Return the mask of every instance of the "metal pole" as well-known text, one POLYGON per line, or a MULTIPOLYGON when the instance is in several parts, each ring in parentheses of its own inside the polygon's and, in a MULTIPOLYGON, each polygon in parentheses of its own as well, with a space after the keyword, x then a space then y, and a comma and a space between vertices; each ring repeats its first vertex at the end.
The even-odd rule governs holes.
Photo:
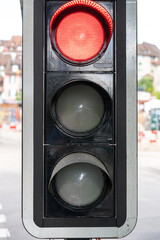
POLYGON ((18 0, 20 1, 21 13, 22 13, 23 4, 23 0, 18 0))

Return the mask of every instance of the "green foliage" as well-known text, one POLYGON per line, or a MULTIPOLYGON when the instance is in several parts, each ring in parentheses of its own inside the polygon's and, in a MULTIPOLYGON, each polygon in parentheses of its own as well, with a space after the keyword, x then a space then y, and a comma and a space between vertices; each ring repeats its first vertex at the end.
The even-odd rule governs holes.
POLYGON ((141 90, 145 90, 143 91, 150 92, 153 96, 157 96, 155 97, 160 100, 160 92, 155 90, 153 84, 153 78, 150 76, 144 76, 138 83, 138 89, 141 90))
POLYGON ((22 92, 20 92, 16 94, 16 100, 18 101, 22 101, 22 92))
POLYGON ((152 93, 154 91, 153 82, 153 78, 150 76, 144 76, 138 83, 138 87, 145 89, 144 90, 144 91, 152 93))
POLYGON ((158 90, 155 94, 156 98, 160 100, 160 92, 158 90))

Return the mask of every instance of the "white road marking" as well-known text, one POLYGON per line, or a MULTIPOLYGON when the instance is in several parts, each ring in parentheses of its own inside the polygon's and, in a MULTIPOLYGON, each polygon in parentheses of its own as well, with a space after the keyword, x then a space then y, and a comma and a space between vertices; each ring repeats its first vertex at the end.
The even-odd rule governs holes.
POLYGON ((4 214, 0 214, 0 223, 5 223, 6 221, 6 216, 4 214))
MULTIPOLYGON (((11 237, 11 235, 8 229, 9 228, 4 228, 5 227, 3 225, 4 225, 3 222, 4 224, 7 220, 6 221, 6 216, 4 214, 0 214, 0 223, 1 224, 2 224, 3 227, 1 227, 1 225, 0 224, 0 238, 1 239, 7 238, 7 239, 11 237)), ((3 208, 2 204, 0 202, 0 210, 4 209, 3 208)))
POLYGON ((6 228, 0 228, 0 238, 7 238, 11 237, 9 230, 6 228))

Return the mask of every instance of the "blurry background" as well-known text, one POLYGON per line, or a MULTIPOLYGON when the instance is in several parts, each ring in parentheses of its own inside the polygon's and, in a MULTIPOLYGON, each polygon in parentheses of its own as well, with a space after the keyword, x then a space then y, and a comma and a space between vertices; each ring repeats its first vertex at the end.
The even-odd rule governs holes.
MULTIPOLYGON (((138 97, 137 101, 138 111, 138 140, 139 172, 139 218, 136 228, 133 233, 126 238, 126 240, 160 240, 160 230, 159 226, 160 222, 160 31, 157 29, 160 22, 160 13, 159 15, 160 4, 160 0, 138 0, 138 90, 138 97)), ((0 0, 0 239, 26 240, 33 239, 23 228, 21 220, 21 146, 22 92, 22 21, 19 0, 0 0)))

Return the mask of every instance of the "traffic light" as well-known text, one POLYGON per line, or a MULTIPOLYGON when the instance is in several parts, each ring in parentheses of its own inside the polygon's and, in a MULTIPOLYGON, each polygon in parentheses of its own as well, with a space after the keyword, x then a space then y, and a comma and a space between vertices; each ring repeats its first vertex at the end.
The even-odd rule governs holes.
POLYGON ((131 0, 99 1, 81 0, 63 1, 41 0, 23 0, 23 210, 22 217, 25 228, 33 235, 39 238, 117 238, 122 237, 130 233, 136 224, 137 212, 137 176, 136 143, 136 2, 131 0))

